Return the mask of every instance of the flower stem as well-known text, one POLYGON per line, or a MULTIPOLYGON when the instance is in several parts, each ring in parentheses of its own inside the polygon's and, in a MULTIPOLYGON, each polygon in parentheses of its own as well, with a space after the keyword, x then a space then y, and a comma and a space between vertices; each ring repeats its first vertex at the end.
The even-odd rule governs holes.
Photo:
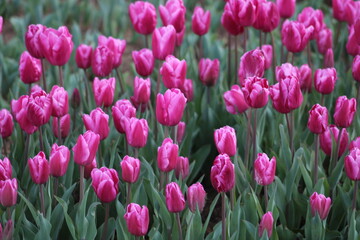
POLYGON ((148 40, 149 36, 150 35, 144 35, 145 39, 145 47, 148 48, 149 48, 149 38, 148 40))
POLYGON ((44 65, 45 64, 44 59, 45 58, 41 58, 42 75, 43 83, 43 87, 45 92, 47 92, 46 77, 44 65))
POLYGON ((131 200, 131 183, 127 183, 127 196, 126 205, 130 204, 131 200))
POLYGON ((331 161, 331 172, 333 171, 340 156, 339 155, 341 139, 341 136, 344 128, 341 128, 339 132, 339 134, 337 140, 334 156, 333 160, 332 158, 331 161))
MULTIPOLYGON (((229 88, 231 85, 231 36, 229 32, 228 34, 228 74, 229 88)), ((241 87, 241 82, 240 85, 241 87)))
POLYGON ((316 185, 318 178, 318 159, 319 143, 319 136, 320 135, 316 134, 315 139, 315 153, 314 170, 314 185, 316 185))
POLYGON ((354 194, 353 193, 353 198, 352 207, 353 211, 356 211, 356 202, 357 194, 358 182, 356 179, 353 192, 354 194))
POLYGON ((85 92, 85 96, 84 98, 86 102, 87 100, 89 105, 91 102, 89 91, 88 81, 86 71, 86 69, 84 69, 84 77, 83 81, 84 80, 85 92))
POLYGON ((134 148, 134 157, 137 158, 138 158, 139 153, 139 149, 138 148, 134 148))
POLYGON ((7 207, 6 212, 7 210, 7 219, 10 220, 11 220, 11 207, 7 207))
POLYGON ((59 83, 60 87, 63 87, 63 74, 62 67, 60 66, 58 66, 59 72, 59 83))
POLYGON ((200 36, 199 39, 199 62, 202 57, 203 59, 203 51, 202 40, 202 36, 200 36))
POLYGON ((235 44, 235 64, 234 71, 235 69, 234 80, 235 78, 234 84, 236 84, 237 80, 237 76, 238 60, 238 39, 236 35, 235 36, 235 40, 234 38, 235 44))
POLYGON ((286 118, 288 130, 289 136, 289 144, 291 152, 291 157, 292 155, 291 159, 292 159, 294 154, 293 137, 293 127, 291 123, 292 122, 291 119, 291 115, 290 115, 291 113, 287 114, 286 113, 286 118))
POLYGON ((79 202, 81 205, 84 195, 84 166, 81 165, 79 166, 80 170, 80 197, 79 202))
POLYGON ((30 138, 31 135, 26 133, 25 132, 26 138, 25 142, 24 157, 24 166, 25 164, 24 168, 26 166, 27 162, 29 148, 30 138))
POLYGON ((104 225, 101 237, 101 240, 105 240, 106 238, 108 225, 109 211, 109 203, 104 203, 105 207, 105 216, 104 225))
POLYGON ((173 133, 174 143, 177 144, 178 144, 177 139, 177 137, 178 125, 175 125, 173 129, 173 133))
MULTIPOLYGON (((276 69, 277 61, 275 47, 275 42, 274 37, 272 32, 270 32, 271 37, 272 49, 272 53, 273 57, 272 62, 273 80, 275 83, 276 75, 276 69)), ((282 45, 283 47, 283 44, 282 45)))
POLYGON ((225 197, 225 193, 223 192, 221 193, 222 201, 222 206, 221 210, 222 216, 222 240, 226 240, 226 215, 225 202, 226 198, 225 197))
POLYGON ((244 32, 243 47, 243 53, 247 52, 246 51, 247 45, 248 29, 247 27, 244 27, 244 32))
POLYGON ((179 240, 183 240, 182 231, 181 224, 180 213, 178 212, 177 211, 176 216, 178 226, 179 236, 179 240))
POLYGON ((39 129, 39 139, 40 147, 40 151, 44 151, 43 135, 42 132, 42 126, 39 126, 38 131, 39 129))
POLYGON ((262 32, 263 31, 259 30, 259 47, 261 50, 262 42, 262 32))
POLYGON ((248 168, 249 166, 249 151, 251 144, 251 114, 252 112, 250 108, 249 112, 245 113, 247 114, 247 129, 246 140, 245 157, 245 167, 248 168))
POLYGON ((268 187, 266 184, 264 187, 264 192, 265 204, 265 208, 267 211, 268 203, 268 187))
POLYGON ((43 215, 44 217, 45 215, 45 210, 44 197, 43 184, 40 184, 40 196, 41 208, 41 212, 43 215))
POLYGON ((58 144, 61 145, 62 143, 61 128, 61 121, 60 123, 61 117, 59 117, 57 118, 58 126, 58 144))
MULTIPOLYGON (((253 140, 253 161, 252 166, 255 161, 256 159, 256 138, 257 132, 256 134, 257 122, 257 114, 256 109, 253 109, 254 116, 253 123, 253 136, 252 134, 253 140)), ((252 169, 252 178, 254 181, 254 169, 252 169)))
POLYGON ((115 69, 118 79, 120 88, 119 98, 120 96, 121 98, 121 96, 124 92, 124 88, 120 74, 118 68, 115 69))
POLYGON ((308 64, 312 70, 312 64, 311 55, 311 51, 310 40, 307 45, 307 58, 308 64))

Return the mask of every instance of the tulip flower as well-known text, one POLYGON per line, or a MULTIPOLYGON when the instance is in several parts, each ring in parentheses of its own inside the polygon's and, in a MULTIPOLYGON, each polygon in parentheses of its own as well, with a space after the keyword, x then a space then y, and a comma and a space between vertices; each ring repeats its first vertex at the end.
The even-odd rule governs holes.
POLYGON ((84 169, 84 178, 87 179, 91 178, 91 173, 94 168, 97 168, 97 165, 96 158, 94 158, 91 163, 85 166, 84 169))
POLYGON ((49 171, 50 171, 49 167, 49 163, 47 159, 46 158, 45 153, 41 151, 33 158, 29 158, 28 160, 28 164, 31 177, 34 183, 39 184, 45 184, 47 181, 49 177, 49 171))
POLYGON ((89 68, 91 65, 92 58, 92 54, 93 50, 91 46, 83 44, 80 44, 76 50, 75 59, 78 68, 85 69, 89 68))
POLYGON ((181 60, 181 61, 175 57, 171 55, 167 56, 165 61, 160 69, 160 74, 161 74, 164 85, 169 89, 174 88, 178 88, 180 89, 184 84, 184 82, 186 77, 187 65, 185 60, 181 60))
POLYGON ((264 107, 267 103, 268 101, 269 89, 268 82, 266 79, 258 77, 250 77, 245 80, 244 86, 242 89, 244 96, 245 100, 250 107, 255 108, 260 108, 264 107))
POLYGON ((38 128, 34 125, 30 121, 27 117, 27 106, 29 98, 29 96, 27 95, 23 95, 17 100, 12 100, 11 103, 11 110, 16 120, 19 124, 21 129, 27 133, 28 134, 33 134, 38 128))
POLYGON ((146 119, 138 119, 134 117, 130 118, 122 118, 122 121, 124 121, 125 127, 125 131, 127 143, 131 146, 135 148, 141 148, 145 146, 147 142, 149 127, 146 119))
POLYGON ((115 200, 117 195, 119 192, 119 186, 118 188, 119 181, 118 174, 115 169, 111 169, 104 167, 103 167, 99 169, 97 168, 93 169, 91 173, 92 182, 92 186, 94 190, 94 191, 101 202, 105 203, 109 203, 115 200))
POLYGON ((214 138, 215 144, 219 153, 222 154, 226 154, 230 156, 231 157, 235 155, 236 154, 237 146, 237 142, 235 130, 234 128, 227 126, 221 128, 214 131, 214 138))
POLYGON ((319 93, 324 94, 330 94, 334 89, 336 83, 337 77, 337 73, 335 68, 328 68, 326 69, 318 69, 315 71, 314 82, 315 88, 319 93))
POLYGON ((155 29, 157 21, 156 10, 155 6, 152 3, 144 1, 137 1, 135 2, 130 4, 128 10, 130 19, 135 31, 141 34, 147 35, 152 33, 155 29))
POLYGON ((324 220, 326 219, 330 210, 331 205, 331 201, 332 202, 330 197, 326 198, 323 194, 319 194, 316 192, 315 192, 311 195, 310 199, 310 203, 312 215, 315 216, 317 213, 321 219, 324 220))
POLYGON ((267 45, 262 45, 261 47, 261 51, 263 52, 265 59, 265 66, 264 68, 265 70, 270 68, 272 65, 273 53, 273 49, 271 45, 265 44, 267 45))
POLYGON ((276 0, 276 3, 278 7, 280 16, 282 18, 291 18, 294 14, 296 6, 296 0, 276 0))
POLYGON ((313 26, 306 27, 303 23, 295 21, 291 21, 287 20, 282 24, 281 37, 282 43, 283 43, 289 52, 291 52, 295 53, 303 51, 307 45, 311 37, 314 30, 313 26))
MULTIPOLYGON (((359 55, 360 53, 360 46, 358 40, 356 36, 356 34, 354 26, 350 26, 349 29, 348 42, 347 40, 346 47, 347 53, 353 56, 359 55)), ((359 7, 360 9, 360 5, 359 3, 359 7)))
POLYGON ((170 182, 172 183, 167 184, 165 193, 166 199, 166 205, 169 212, 176 213, 183 211, 185 207, 185 200, 182 192, 179 186, 176 182, 170 182))
POLYGON ((175 170, 175 175, 177 179, 185 179, 189 174, 189 161, 187 157, 178 156, 176 163, 175 170))
POLYGON ((310 131, 314 133, 315 134, 320 134, 324 133, 327 129, 328 123, 328 112, 327 108, 320 105, 319 104, 315 104, 311 109, 309 112, 309 117, 307 125, 310 131))
POLYGON ((357 55, 354 59, 352 65, 352 75, 355 81, 360 82, 360 55, 357 55))
POLYGON ((97 76, 101 77, 105 77, 109 75, 111 72, 113 68, 114 62, 114 55, 112 51, 106 46, 98 46, 94 51, 92 55, 92 59, 91 64, 93 73, 97 76))
POLYGON ((242 20, 245 20, 244 23, 250 23, 251 26, 255 20, 256 15, 254 10, 255 6, 251 6, 251 3, 247 3, 250 5, 249 10, 249 12, 245 11, 241 11, 240 9, 244 9, 245 10, 247 8, 241 8, 240 5, 240 1, 236 0, 229 0, 225 5, 223 13, 221 17, 221 23, 228 33, 232 35, 236 36, 244 32, 244 26, 240 24, 239 13, 241 12, 245 14, 240 14, 243 16, 242 20))
POLYGON ((121 99, 123 100, 118 100, 112 108, 112 114, 114 122, 115 127, 119 133, 125 133, 125 124, 124 120, 121 120, 124 118, 129 119, 133 117, 136 117, 136 110, 133 106, 130 101, 126 99, 121 99))
POLYGON ((29 98, 28 97, 27 110, 27 117, 30 122, 34 125, 38 127, 39 127, 45 124, 49 121, 52 111, 52 97, 44 91, 40 90, 33 93, 32 92, 29 98))
POLYGON ((98 46, 106 46, 113 54, 113 61, 112 68, 116 69, 117 68, 121 65, 122 61, 122 56, 125 50, 126 46, 126 41, 124 40, 114 38, 110 37, 106 38, 105 36, 100 35, 98 38, 98 46))
POLYGON ((261 221, 259 225, 258 231, 259 237, 262 237, 265 230, 266 230, 269 239, 270 239, 272 235, 273 225, 273 219, 272 212, 269 211, 262 216, 261 221))
POLYGON ((0 112, 0 136, 4 139, 10 136, 11 136, 12 132, 13 132, 14 126, 13 118, 10 112, 6 109, 1 109, 0 112))
POLYGON ((39 59, 41 59, 45 57, 40 44, 40 35, 46 30, 46 26, 39 24, 36 25, 32 24, 30 26, 29 24, 27 31, 25 35, 25 43, 27 51, 31 54, 32 57, 39 59))
POLYGON ((17 182, 16 178, 12 178, 14 179, 1 180, 0 183, 0 204, 4 206, 5 207, 10 207, 16 204, 17 200, 18 185, 17 182))
POLYGON ((12 177, 12 166, 10 160, 6 157, 5 156, 3 160, 0 159, 0 181, 5 181, 3 180, 11 179, 12 177))
POLYGON ((168 138, 165 138, 162 143, 162 145, 158 148, 157 161, 160 171, 164 172, 168 172, 172 170, 176 167, 179 154, 179 149, 178 145, 173 143, 172 139, 168 138))
POLYGON ((186 104, 187 99, 186 99, 184 95, 180 90, 175 88, 176 89, 169 89, 166 91, 164 95, 159 93, 157 96, 156 103, 156 118, 159 123, 166 126, 173 126, 177 125, 180 121, 182 117, 186 104))
POLYGON ((104 140, 108 135, 110 130, 108 120, 109 120, 109 116, 100 108, 95 108, 97 109, 92 110, 90 114, 91 115, 85 114, 83 114, 82 118, 86 129, 94 132, 100 135, 100 140, 104 140))
POLYGON ((305 7, 299 14, 297 18, 298 21, 304 24, 306 28, 312 26, 314 30, 312 33, 312 36, 311 34, 310 39, 315 39, 319 33, 320 31, 324 26, 325 25, 324 20, 323 12, 320 10, 316 10, 311 7, 305 7))
POLYGON ((334 68, 334 54, 332 49, 330 47, 326 52, 324 58, 324 68, 334 68))
POLYGON ((265 56, 263 51, 258 49, 257 49, 246 52, 240 59, 240 64, 238 73, 239 83, 241 87, 244 83, 245 79, 249 77, 263 77, 265 69, 266 61, 265 56))
MULTIPOLYGON (((332 148, 332 135, 333 135, 336 145, 338 145, 339 137, 339 129, 334 125, 329 125, 325 132, 321 134, 320 135, 320 146, 323 151, 327 156, 331 156, 332 148)), ((340 144, 339 149, 337 154, 338 158, 344 153, 347 147, 349 139, 348 133, 345 128, 341 131, 340 144)))
POLYGON ((246 111, 249 107, 245 100, 244 95, 239 85, 233 85, 231 88, 231 90, 225 92, 223 96, 225 102, 226 108, 227 111, 232 114, 242 113, 246 111))
POLYGON ((95 133, 91 131, 86 131, 83 135, 79 135, 79 136, 75 145, 73 148, 74 158, 75 163, 76 163, 82 166, 86 166, 92 163, 92 162, 95 157, 100 141, 100 135, 95 133))
POLYGON ((61 117, 67 114, 68 112, 68 94, 66 90, 62 87, 60 87, 56 85, 54 85, 50 93, 50 97, 52 98, 52 111, 51 115, 54 117, 61 117))
POLYGON ((187 201, 190 211, 194 213, 196 211, 197 207, 201 213, 202 212, 205 205, 206 195, 206 193, 201 183, 197 182, 198 183, 193 184, 188 188, 187 193, 187 201))
POLYGON ((147 207, 145 205, 141 207, 141 206, 135 203, 131 203, 127 206, 126 210, 126 214, 125 212, 124 218, 126 222, 128 230, 132 235, 138 236, 142 236, 146 235, 148 231, 149 221, 149 211, 147 207))
POLYGON ((346 13, 346 6, 351 2, 353 1, 347 0, 332 0, 333 17, 339 21, 346 21, 347 18, 346 13))
POLYGON ((141 164, 139 159, 131 157, 126 155, 120 163, 122 171, 122 180, 128 183, 135 183, 138 179, 140 172, 141 164))
POLYGON ((325 55, 327 50, 332 48, 333 46, 332 32, 330 28, 324 27, 325 28, 321 29, 316 38, 317 47, 319 52, 324 55, 325 55))
POLYGON ((132 54, 132 59, 133 59, 136 71, 138 74, 144 77, 146 77, 152 74, 154 67, 154 57, 153 52, 149 49, 145 48, 138 51, 133 51, 132 54))
POLYGON ((150 78, 143 79, 136 76, 134 80, 134 96, 131 97, 131 100, 137 108, 140 105, 145 106, 147 105, 150 99, 151 89, 151 83, 150 78))
POLYGON ((357 137, 357 138, 350 142, 349 148, 349 152, 350 151, 355 148, 358 147, 356 148, 360 148, 360 137, 357 137))
POLYGON ((300 72, 298 68, 298 67, 291 65, 293 64, 287 63, 285 63, 281 65, 276 67, 276 80, 279 82, 289 77, 300 78, 300 72))
POLYGON ((171 25, 163 27, 161 27, 154 30, 152 37, 152 48, 153 54, 156 59, 163 60, 169 55, 173 54, 175 46, 176 38, 176 33, 175 28, 171 25))
POLYGON ((159 10, 160 16, 164 26, 173 25, 173 26, 178 34, 184 28, 185 22, 186 7, 184 5, 183 0, 167 0, 165 6, 161 5, 159 6, 159 10))
MULTIPOLYGON (((71 114, 67 114, 60 118, 60 132, 61 138, 65 138, 69 135, 71 122, 70 115, 71 114)), ((52 130, 55 137, 58 138, 58 124, 59 122, 57 117, 53 117, 52 126, 52 130)))
POLYGON ((352 209, 356 211, 356 201, 358 184, 358 180, 360 180, 360 149, 357 147, 353 147, 350 151, 349 155, 346 156, 344 160, 344 164, 346 173, 349 178, 350 179, 354 181, 355 181, 353 197, 352 209))
POLYGON ((302 90, 306 91, 311 92, 312 86, 312 70, 309 66, 308 64, 305 64, 301 66, 299 70, 300 70, 300 82, 301 90, 302 90))
POLYGON ((3 23, 3 18, 4 17, 0 16, 0 35, 2 33, 3 23))
POLYGON ((338 127, 345 128, 349 127, 351 124, 354 118, 355 112, 356 114, 357 104, 356 99, 354 98, 349 99, 345 96, 341 96, 337 98, 336 103, 334 115, 334 119, 335 123, 338 127))
POLYGON ((204 11, 204 9, 198 6, 196 6, 193 13, 192 18, 192 31, 196 34, 200 36, 205 35, 209 30, 211 22, 211 13, 208 9, 208 11, 204 11))
POLYGON ((181 89, 181 90, 189 103, 190 102, 193 100, 194 89, 193 88, 193 81, 190 79, 185 79, 184 84, 181 89))
POLYGON ((49 161, 50 174, 55 177, 60 177, 64 175, 66 173, 70 159, 70 153, 69 149, 65 146, 58 146, 56 143, 52 145, 49 161))
POLYGON ((176 142, 177 140, 178 144, 182 144, 181 143, 183 140, 185 134, 186 126, 185 122, 179 122, 179 124, 177 126, 177 135, 176 135, 177 137, 176 142))
POLYGON ((266 186, 267 185, 271 184, 274 180, 276 168, 276 161, 275 157, 272 157, 270 161, 266 153, 259 153, 254 163, 255 177, 256 182, 260 185, 266 186))
POLYGON ((28 84, 34 83, 40 80, 42 73, 41 63, 39 59, 33 57, 26 51, 24 51, 21 55, 19 63, 19 70, 20 78, 23 83, 28 84))
POLYGON ((278 6, 273 2, 268 1, 268 2, 264 1, 263 3, 262 1, 258 3, 256 11, 257 12, 257 16, 253 25, 254 28, 260 30, 264 32, 270 32, 274 30, 279 24, 280 20, 280 16, 278 6))
POLYGON ((213 165, 211 169, 211 173, 210 177, 212 185, 218 193, 219 192, 227 192, 231 190, 234 186, 235 184, 235 174, 234 165, 227 154, 219 154, 215 159, 213 165))
POLYGON ((215 85, 218 79, 219 75, 220 67, 220 63, 218 59, 210 60, 212 59, 204 59, 204 58, 199 61, 198 69, 199 73, 199 78, 202 83, 206 86, 210 87, 215 85))
POLYGON ((95 101, 97 106, 99 107, 104 106, 102 107, 107 107, 111 106, 114 99, 115 85, 115 78, 104 79, 100 79, 96 77, 93 82, 93 92, 95 101))
POLYGON ((176 47, 180 47, 182 44, 185 34, 186 30, 186 26, 184 26, 184 28, 178 33, 176 33, 176 47))

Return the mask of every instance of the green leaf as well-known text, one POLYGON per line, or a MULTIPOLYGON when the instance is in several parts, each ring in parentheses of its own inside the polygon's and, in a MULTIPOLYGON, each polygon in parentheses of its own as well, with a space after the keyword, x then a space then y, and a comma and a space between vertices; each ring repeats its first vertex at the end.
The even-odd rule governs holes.
POLYGON ((44 218, 42 214, 39 214, 38 216, 38 220, 39 232, 36 234, 35 239, 43 240, 47 239, 51 239, 50 232, 52 227, 49 221, 45 218, 44 218))
POLYGON ((62 207, 64 212, 65 219, 69 230, 73 239, 78 239, 76 233, 75 234, 75 229, 73 221, 70 216, 69 216, 67 212, 68 210, 68 206, 66 202, 62 199, 56 196, 55 197, 55 198, 59 203, 62 207))

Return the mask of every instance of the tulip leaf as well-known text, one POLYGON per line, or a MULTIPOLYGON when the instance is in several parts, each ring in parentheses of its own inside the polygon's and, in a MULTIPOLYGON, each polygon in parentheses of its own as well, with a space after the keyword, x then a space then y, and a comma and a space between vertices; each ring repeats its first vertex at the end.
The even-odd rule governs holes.
POLYGON ((35 239, 43 240, 47 239, 51 239, 50 234, 51 229, 51 225, 49 221, 45 218, 44 218, 42 214, 39 214, 38 217, 38 225, 40 229, 38 233, 36 234, 35 239))
POLYGON ((128 240, 128 232, 125 220, 124 221, 125 210, 123 206, 120 201, 117 200, 115 201, 116 209, 118 217, 116 221, 116 231, 117 239, 120 240, 128 240))
POLYGON ((77 239, 77 236, 75 232, 75 228, 74 223, 70 216, 69 216, 67 212, 68 210, 68 204, 62 199, 56 196, 55 197, 55 198, 59 203, 62 207, 64 212, 65 220, 67 224, 69 230, 73 239, 77 239))
POLYGON ((211 150, 210 145, 203 145, 197 152, 196 151, 192 157, 193 161, 195 161, 195 165, 194 168, 190 174, 190 175, 187 180, 187 182, 193 182, 193 181, 198 174, 202 168, 204 163, 208 156, 211 150))
POLYGON ((304 165, 303 161, 300 161, 299 164, 302 175, 306 186, 309 193, 312 191, 313 187, 311 178, 309 174, 304 165))
POLYGON ((203 226, 202 232, 202 236, 205 236, 205 234, 213 212, 216 205, 220 196, 220 194, 217 194, 210 206, 210 211, 209 209, 208 215, 203 226))
POLYGON ((302 157, 304 153, 303 148, 299 148, 295 153, 294 156, 294 160, 291 168, 289 172, 286 176, 285 180, 286 192, 288 193, 286 196, 286 198, 287 202, 291 201, 292 194, 290 194, 292 191, 292 189, 295 179, 297 176, 299 168, 299 162, 302 161, 302 157))
POLYGON ((95 239, 97 233, 96 220, 96 206, 100 204, 99 202, 93 202, 89 207, 87 213, 86 218, 88 222, 88 228, 86 232, 86 235, 85 239, 95 239))

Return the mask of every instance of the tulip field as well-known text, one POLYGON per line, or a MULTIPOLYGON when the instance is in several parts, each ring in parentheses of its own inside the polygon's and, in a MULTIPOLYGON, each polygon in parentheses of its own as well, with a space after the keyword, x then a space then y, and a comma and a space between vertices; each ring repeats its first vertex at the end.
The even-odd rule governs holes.
POLYGON ((156 240, 323 239, 360 239, 360 198, 358 182, 360 178, 360 120, 357 103, 360 99, 360 1, 348 0, 304 1, 288 0, 167 0, 35 1, 3 0, 0 6, 0 239, 84 239, 113 240, 152 239, 156 240))

